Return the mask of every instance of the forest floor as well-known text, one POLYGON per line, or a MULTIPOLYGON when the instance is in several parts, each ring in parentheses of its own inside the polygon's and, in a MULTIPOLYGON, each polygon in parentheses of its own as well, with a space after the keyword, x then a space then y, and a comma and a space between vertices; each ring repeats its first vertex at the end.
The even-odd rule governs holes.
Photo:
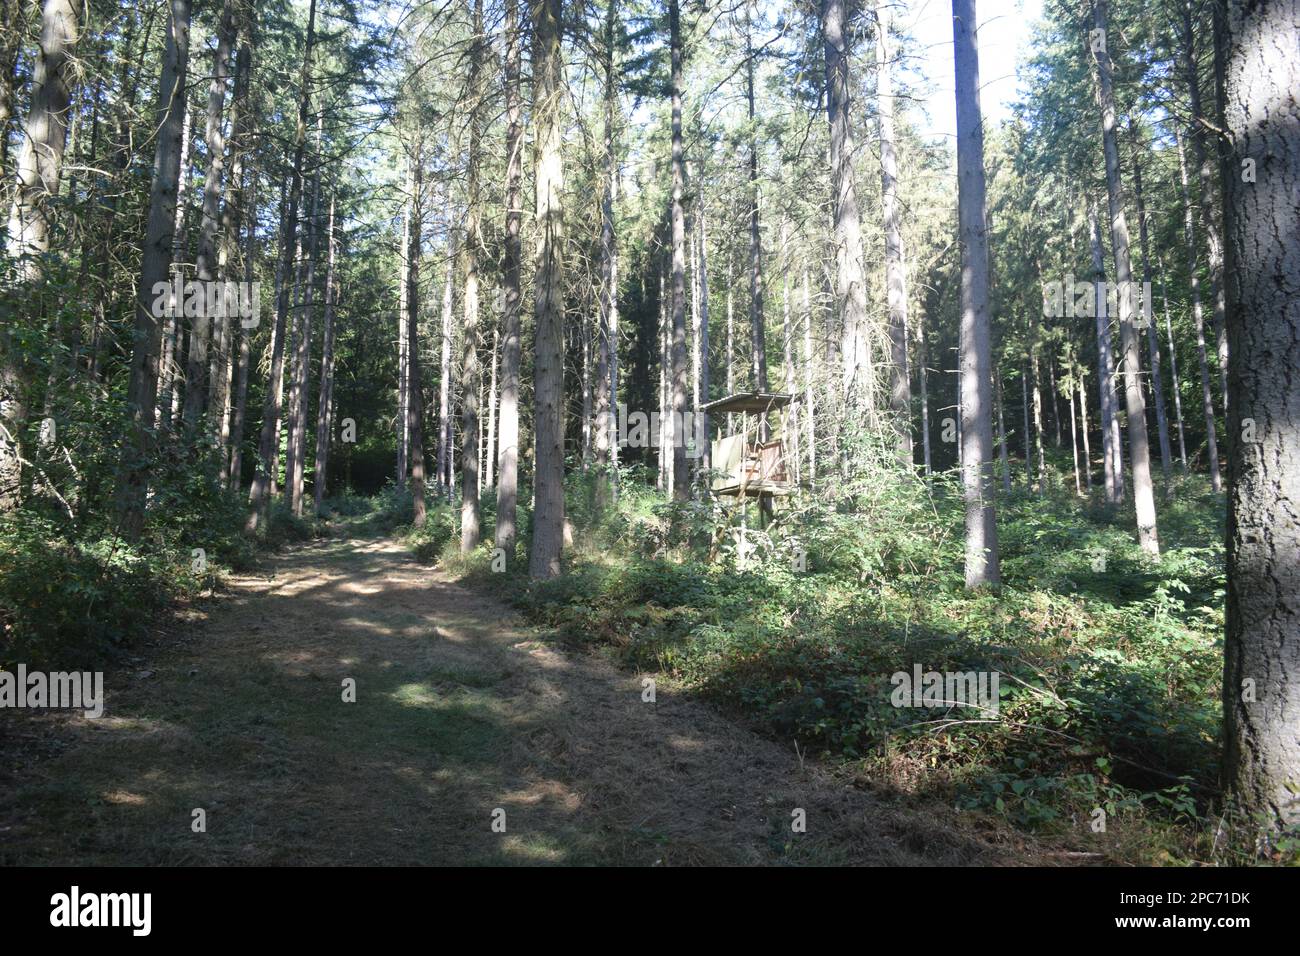
POLYGON ((522 623, 492 596, 460 585, 444 572, 418 563, 401 544, 352 524, 332 536, 266 556, 256 572, 230 578, 216 596, 191 604, 105 677, 106 707, 103 717, 10 711, 0 731, 0 864, 860 864, 1000 864, 1066 862, 1010 833, 932 801, 913 805, 874 793, 659 683, 655 703, 642 702, 642 676, 623 672, 598 655, 568 648, 522 623), (795 808, 806 811, 806 833, 791 831, 795 808), (345 678, 356 680, 356 703, 342 701, 345 678), (192 830, 194 808, 206 811, 206 833, 192 830), (505 810, 505 833, 492 829, 496 809, 505 810))

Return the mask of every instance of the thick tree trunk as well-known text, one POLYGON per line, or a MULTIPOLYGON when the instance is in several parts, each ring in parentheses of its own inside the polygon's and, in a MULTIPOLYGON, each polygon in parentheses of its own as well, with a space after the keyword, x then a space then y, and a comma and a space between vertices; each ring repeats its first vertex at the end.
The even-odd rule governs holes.
POLYGON ((442 299, 441 332, 439 422, 439 467, 438 482, 445 498, 450 502, 454 497, 454 414, 452 394, 453 388, 453 353, 455 243, 454 237, 449 241, 446 253, 447 258, 442 299))
POLYGON ((968 588, 1000 583, 1000 570, 995 513, 990 487, 992 462, 992 395, 989 289, 989 262, 983 157, 983 124, 980 106, 975 0, 952 0, 956 91, 959 239, 961 251, 960 308, 960 362, 962 438, 962 474, 966 511, 965 581, 968 588))
MULTIPOLYGON (((1159 550, 1154 493, 1151 473, 1145 403, 1142 391, 1138 335, 1134 315, 1137 300, 1134 292, 1123 186, 1120 175, 1118 141, 1110 56, 1104 42, 1092 46, 1098 75, 1102 118, 1102 134, 1107 184, 1112 251, 1116 269, 1123 372, 1134 502, 1139 544, 1145 553, 1157 557, 1159 550)), ((1108 0, 1094 0, 1094 26, 1103 38, 1108 30, 1108 0)))
POLYGON ((1295 240, 1300 173, 1300 11, 1298 0, 1227 0, 1222 71, 1224 119, 1234 152, 1225 163, 1226 274, 1231 396, 1228 430, 1229 469, 1225 665, 1223 685, 1225 724, 1224 783, 1243 810, 1270 829, 1300 824, 1300 679, 1300 516, 1300 300, 1300 245, 1295 240), (1253 175, 1247 177, 1246 160, 1252 161, 1253 175))
POLYGON ((529 558, 529 573, 533 579, 548 579, 559 575, 564 523, 564 442, 563 413, 564 305, 563 300, 564 254, 563 176, 561 110, 564 85, 561 51, 561 0, 530 0, 534 31, 534 86, 536 235, 535 321, 536 335, 535 366, 535 479, 533 529, 529 558))
POLYGON ((180 163, 181 145, 189 48, 190 0, 171 0, 156 112, 157 141, 140 283, 136 302, 134 328, 135 338, 128 391, 131 425, 118 486, 118 513, 121 532, 127 540, 137 540, 144 528, 149 465, 153 452, 154 403, 158 374, 158 316, 154 315, 155 285, 168 281, 180 163))

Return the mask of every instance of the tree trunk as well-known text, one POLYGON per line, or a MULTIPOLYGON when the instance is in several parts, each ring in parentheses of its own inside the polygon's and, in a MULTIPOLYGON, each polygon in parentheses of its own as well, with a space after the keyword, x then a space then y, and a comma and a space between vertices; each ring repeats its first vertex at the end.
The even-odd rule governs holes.
MULTIPOLYGON (((223 183, 225 152, 224 123, 223 116, 230 56, 235 36, 234 0, 224 0, 217 32, 217 45, 214 52, 213 73, 208 96, 205 132, 207 156, 196 263, 196 278, 202 284, 217 280, 217 266, 220 199, 223 183)), ((213 336, 214 322, 223 322, 219 317, 209 316, 202 307, 192 319, 186 377, 183 418, 187 431, 197 429, 208 402, 209 344, 213 336)))
MULTIPOLYGON (((1141 383, 1141 363, 1134 314, 1136 301, 1132 276, 1129 240, 1120 170, 1111 62, 1106 46, 1104 42, 1092 46, 1098 74, 1102 117, 1102 137, 1106 172, 1112 246, 1118 289, 1119 320, 1124 378, 1130 460, 1139 544, 1147 555, 1158 556, 1159 550, 1145 405, 1141 383)), ((1103 38, 1108 28, 1108 0, 1094 0, 1094 26, 1103 38)))
MULTIPOLYGON (((672 135, 672 197, 671 220, 672 244, 672 279, 670 365, 671 410, 670 429, 672 475, 671 484, 674 499, 684 500, 690 497, 690 482, 687 464, 684 425, 687 407, 685 289, 685 221, 684 206, 685 180, 682 133, 683 51, 678 0, 669 0, 669 16, 672 69, 671 111, 672 135)), ((757 209, 756 199, 751 195, 751 292, 758 295, 758 306, 761 310, 761 267, 756 249, 757 209)), ((761 311, 756 321, 751 304, 751 321, 754 326, 754 348, 762 348, 761 311)), ((766 391, 765 362, 759 354, 754 360, 762 370, 757 381, 761 390, 766 391)), ((755 158, 751 153, 751 184, 756 186, 755 158)))
POLYGON ((319 515, 322 511, 328 483, 328 469, 333 417, 334 367, 334 315, 336 299, 335 282, 336 244, 334 231, 335 215, 335 197, 331 196, 329 216, 326 236, 327 248, 327 267, 324 294, 323 334, 317 412, 316 451, 313 478, 314 511, 319 515))
POLYGON ((850 118, 849 42, 845 32, 843 0, 821 0, 821 20, 826 62, 826 95, 830 134, 830 154, 837 310, 841 325, 841 357, 843 365, 842 397, 847 417, 862 411, 874 419, 874 398, 875 376, 868 329, 860 220, 852 163, 854 151, 850 118))
POLYGON ((517 524, 519 414, 518 409, 521 348, 520 302, 522 191, 522 152, 523 135, 520 100, 521 33, 518 14, 518 0, 506 0, 504 29, 506 50, 505 64, 506 136, 505 222, 502 273, 503 295, 502 339, 497 501, 494 541, 497 548, 503 549, 507 561, 513 563, 517 524))
MULTIPOLYGON (((910 469, 913 459, 913 446, 910 415, 911 397, 907 349, 907 295, 903 243, 897 193, 897 164, 894 142, 894 103, 888 33, 889 29, 888 6, 881 0, 874 0, 877 35, 875 50, 883 214, 887 308, 889 317, 891 412, 898 435, 898 452, 900 460, 910 469)), ((1001 446, 1005 457, 1005 440, 1001 446)))
POLYGON ((479 409, 480 383, 479 352, 479 256, 481 243, 480 226, 481 208, 479 182, 480 149, 482 120, 480 115, 482 52, 480 40, 483 30, 482 0, 475 0, 473 10, 473 38, 469 55, 468 95, 470 100, 468 123, 469 138, 466 181, 467 200, 464 255, 463 337, 461 371, 462 393, 462 444, 461 553, 468 553, 478 546, 481 538, 479 409))
MULTIPOLYGON (((19 156, 14 201, 9 220, 8 254, 18 262, 19 280, 35 285, 41 278, 39 257, 48 250, 54 213, 52 200, 58 196, 66 138, 73 51, 78 39, 78 7, 68 0, 46 0, 42 12, 39 52, 33 64, 31 101, 19 156)), ((11 339, 13 328, 0 329, 0 512, 14 510, 21 501, 21 447, 27 415, 27 392, 32 374, 21 346, 11 339)), ((6 88, 0 120, 0 136, 7 133, 11 78, 7 72, 2 81, 6 88)), ((17 41, 17 23, 7 22, 5 33, 14 30, 17 41)))
POLYGON ((413 506, 413 528, 422 528, 427 518, 425 496, 425 457, 423 439, 424 401, 423 403, 418 331, 420 306, 419 283, 419 267, 421 252, 423 213, 422 197, 423 167, 422 141, 417 131, 413 168, 409 230, 406 237, 407 287, 406 333, 408 382, 406 411, 409 440, 410 484, 413 506))
POLYGON ((1224 19, 1221 76, 1224 122, 1234 150, 1224 163, 1229 378, 1227 581, 1224 688, 1225 740, 1224 784, 1238 805, 1256 821, 1273 830, 1300 824, 1300 733, 1300 560, 1300 523, 1295 512, 1300 490, 1300 307, 1294 292, 1300 284, 1300 244, 1295 243, 1296 197, 1300 188, 1300 142, 1296 120, 1300 113, 1300 4, 1295 0, 1228 0, 1224 19))
POLYGON ((302 190, 302 171, 306 140, 306 131, 310 105, 310 71, 315 38, 316 0, 310 0, 304 56, 299 85, 300 94, 287 208, 282 230, 280 271, 282 280, 277 296, 275 327, 272 334, 271 363, 259 443, 257 469, 250 490, 250 513, 245 528, 248 533, 254 533, 266 520, 272 483, 278 464, 278 438, 284 368, 285 332, 293 251, 296 245, 298 208, 302 190))
POLYGON ((1098 367, 1103 461, 1106 501, 1112 504, 1121 503, 1123 496, 1122 464, 1119 449, 1119 432, 1113 382, 1114 374, 1109 319, 1107 315, 1107 298, 1104 291, 1105 275, 1100 228, 1094 201, 1088 197, 1088 222, 1094 281, 1093 305, 1098 347, 1098 367))
POLYGON ((1212 391, 1208 363, 1199 275, 1200 265, 1195 233, 1194 213, 1189 188, 1185 154, 1178 129, 1175 124, 1175 137, 1178 150, 1180 185, 1184 208, 1184 236, 1186 248, 1192 311, 1197 337, 1198 364, 1202 389, 1202 400, 1206 431, 1207 456, 1212 486, 1216 493, 1222 490, 1212 391))
POLYGON ((1134 191, 1139 227, 1139 236, 1143 273, 1143 306, 1145 311, 1143 325, 1147 333, 1148 353, 1151 370, 1150 376, 1152 397, 1156 412, 1163 478, 1167 484, 1170 476, 1171 455, 1170 442, 1165 407, 1158 334, 1158 329, 1149 321, 1153 306, 1149 299, 1152 282, 1152 273, 1148 245, 1147 219, 1143 193, 1140 162, 1135 121, 1130 119, 1130 132, 1132 136, 1133 158, 1134 191))
POLYGON ((118 509, 121 532, 127 540, 138 540, 144 526, 149 466, 153 451, 154 402, 158 375, 158 317, 154 314, 155 286, 168 280, 180 164, 181 144, 189 50, 190 0, 171 0, 155 120, 158 131, 140 283, 135 310, 134 341, 128 395, 131 422, 125 457, 118 485, 118 509))
POLYGON ((992 397, 989 289, 989 263, 983 156, 983 124, 980 106, 975 0, 953 0, 953 23, 956 93, 959 237, 961 252, 960 311, 962 454, 962 473, 966 512, 966 544, 965 577, 967 588, 1000 583, 1000 570, 995 512, 990 490, 992 459, 992 397))
POLYGON ((1180 385, 1177 362, 1177 352, 1175 346, 1169 310, 1163 264, 1157 252, 1157 263, 1161 276, 1162 308, 1169 349, 1171 385, 1177 430, 1182 474, 1187 475, 1188 469, 1184 423, 1182 411, 1180 385))
POLYGON ((617 159, 615 149, 617 103, 615 32, 617 22, 618 0, 607 0, 604 34, 604 116, 603 149, 604 175, 601 209, 599 316, 596 398, 596 466, 595 505, 601 511, 610 503, 613 479, 610 471, 617 432, 615 416, 616 398, 610 385, 616 344, 613 334, 617 296, 615 264, 616 244, 614 205, 617 183, 617 159))
POLYGON ((530 0, 534 29, 534 93, 536 213, 535 346, 535 472, 533 531, 529 559, 529 574, 534 579, 548 579, 559 575, 564 523, 564 441, 563 418, 564 340, 563 323, 564 237, 561 105, 564 92, 561 53, 561 0, 530 0))

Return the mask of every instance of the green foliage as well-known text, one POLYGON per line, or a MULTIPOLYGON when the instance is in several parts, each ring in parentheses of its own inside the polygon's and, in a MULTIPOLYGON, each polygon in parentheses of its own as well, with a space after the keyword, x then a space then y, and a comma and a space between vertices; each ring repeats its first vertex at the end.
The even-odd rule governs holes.
POLYGON ((949 792, 961 806, 985 809, 1029 828, 1077 825, 1095 808, 1164 826, 1199 826, 1214 790, 1219 710, 1222 556, 1214 521, 1171 513, 1165 556, 1152 564, 1135 547, 1126 515, 1085 507, 1065 495, 1008 494, 999 505, 1005 584, 999 593, 969 594, 961 587, 960 496, 942 480, 930 485, 905 479, 888 490, 865 484, 836 502, 807 497, 794 509, 781 510, 765 529, 746 527, 747 557, 740 558, 738 519, 700 505, 673 503, 635 483, 626 484, 619 507, 580 530, 568 573, 553 581, 515 587, 512 597, 533 619, 554 627, 567 640, 610 648, 630 666, 655 670, 803 748, 864 763, 875 775, 949 792), (997 671, 1001 679, 997 719, 977 710, 895 707, 890 676, 917 664, 927 671, 997 671))

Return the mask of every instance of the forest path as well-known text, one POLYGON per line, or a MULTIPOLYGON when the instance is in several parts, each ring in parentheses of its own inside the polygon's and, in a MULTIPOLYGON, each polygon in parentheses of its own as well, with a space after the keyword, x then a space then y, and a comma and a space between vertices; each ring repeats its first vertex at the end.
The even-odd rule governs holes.
POLYGON ((561 649, 513 617, 499 602, 417 562, 400 544, 380 537, 322 539, 269 556, 257 573, 235 576, 224 594, 191 609, 178 634, 167 635, 134 666, 106 673, 106 712, 97 721, 61 713, 29 718, 0 734, 5 769, 0 770, 0 863, 125 864, 424 864, 585 863, 658 865, 760 863, 1013 863, 1017 850, 926 812, 886 804, 698 703, 659 686, 657 703, 642 703, 642 681, 596 656, 561 649), (806 810, 807 833, 791 832, 793 809, 806 810), (192 832, 193 808, 206 811, 206 833, 192 832), (356 680, 356 703, 342 702, 343 679, 356 680), (505 810, 505 833, 492 831, 495 809, 505 810))

